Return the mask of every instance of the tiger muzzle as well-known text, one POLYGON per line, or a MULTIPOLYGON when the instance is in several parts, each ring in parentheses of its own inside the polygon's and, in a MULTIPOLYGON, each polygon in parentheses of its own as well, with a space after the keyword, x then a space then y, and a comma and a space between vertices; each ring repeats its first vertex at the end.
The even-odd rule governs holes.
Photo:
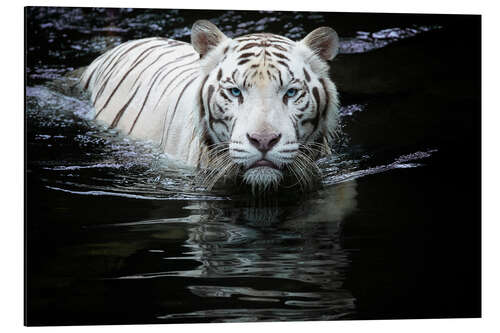
POLYGON ((279 170, 278 166, 272 162, 268 160, 264 159, 261 159, 251 165, 248 169, 250 169, 258 167, 267 167, 279 170))
POLYGON ((258 149, 258 150, 264 154, 270 150, 280 141, 281 137, 281 133, 278 134, 274 133, 255 133, 249 134, 247 133, 246 135, 251 145, 258 149))

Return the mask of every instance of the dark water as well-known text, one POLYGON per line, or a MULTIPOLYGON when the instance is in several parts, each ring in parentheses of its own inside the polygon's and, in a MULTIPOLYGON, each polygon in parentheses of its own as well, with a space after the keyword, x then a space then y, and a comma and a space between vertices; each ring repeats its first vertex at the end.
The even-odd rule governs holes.
POLYGON ((26 13, 26 303, 27 325, 57 325, 359 319, 480 317, 480 295, 480 17, 470 16, 313 13, 51 8, 27 8, 26 13), (148 143, 131 141, 114 132, 101 129, 88 118, 89 104, 70 88, 75 81, 65 75, 89 63, 104 50, 128 39, 161 35, 189 41, 189 28, 196 19, 209 18, 231 37, 255 31, 268 31, 299 39, 318 25, 332 25, 341 37, 341 54, 332 62, 332 76, 341 94, 343 135, 334 148, 337 154, 319 161, 323 174, 323 188, 307 195, 290 192, 258 201, 232 187, 208 192, 194 185, 191 171, 177 168, 148 143))

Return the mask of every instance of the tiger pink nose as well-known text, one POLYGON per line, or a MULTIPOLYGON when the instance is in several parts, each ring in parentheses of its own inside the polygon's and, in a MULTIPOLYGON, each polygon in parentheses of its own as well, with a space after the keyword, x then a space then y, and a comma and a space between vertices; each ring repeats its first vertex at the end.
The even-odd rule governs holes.
POLYGON ((273 148, 279 141, 281 137, 281 134, 269 133, 256 133, 248 134, 247 132, 247 137, 250 143, 260 151, 263 153, 265 153, 273 148))

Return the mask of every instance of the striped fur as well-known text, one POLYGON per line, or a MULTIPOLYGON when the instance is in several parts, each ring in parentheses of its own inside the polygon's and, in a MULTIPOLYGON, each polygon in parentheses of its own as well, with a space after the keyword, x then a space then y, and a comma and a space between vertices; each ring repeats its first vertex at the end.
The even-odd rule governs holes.
POLYGON ((165 153, 190 165, 208 170, 201 179, 209 188, 225 175, 241 178, 255 188, 266 189, 277 186, 285 176, 289 175, 302 187, 308 186, 317 170, 313 160, 322 154, 329 153, 328 147, 337 126, 337 90, 328 76, 328 66, 326 62, 336 55, 338 40, 336 34, 330 28, 319 28, 298 43, 275 34, 255 34, 229 39, 208 21, 198 21, 193 27, 191 44, 163 38, 151 38, 129 41, 101 55, 86 69, 81 78, 81 86, 90 92, 96 120, 137 139, 151 140, 159 144, 165 153))

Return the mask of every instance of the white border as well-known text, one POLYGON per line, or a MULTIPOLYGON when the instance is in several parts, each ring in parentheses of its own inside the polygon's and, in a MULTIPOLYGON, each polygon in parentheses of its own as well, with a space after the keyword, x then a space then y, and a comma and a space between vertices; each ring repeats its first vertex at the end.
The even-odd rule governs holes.
MULTIPOLYGON (((493 332, 499 323, 497 306, 499 294, 498 286, 500 261, 497 256, 500 220, 497 208, 500 200, 497 193, 500 186, 498 179, 500 150, 498 145, 499 107, 498 102, 499 54, 500 33, 498 5, 491 1, 478 0, 469 2, 422 0, 409 2, 392 0, 362 1, 353 0, 329 2, 323 0, 291 1, 277 1, 255 0, 248 2, 241 2, 225 0, 209 1, 191 0, 175 1, 132 0, 60 1, 22 1, 18 3, 3 3, 1 12, 2 36, 2 73, 1 88, 3 121, 1 133, 2 151, 2 195, 1 262, 2 275, 1 288, 0 327, 15 331, 28 329, 23 327, 23 186, 23 160, 24 156, 23 137, 23 65, 23 6, 31 5, 159 8, 239 9, 280 10, 335 11, 417 13, 483 14, 483 118, 483 319, 366 321, 337 322, 261 323, 244 324, 116 326, 28 328, 32 331, 49 330, 77 332, 87 330, 112 332, 159 331, 192 331, 196 330, 224 332, 228 331, 251 332, 262 329, 298 331, 381 332, 421 332, 425 331, 482 332, 493 332)), ((468 158, 466 151, 463 158, 468 158)))
POLYGON ((479 0, 471 2, 421 0, 410 3, 404 1, 390 0, 381 0, 377 1, 361 0, 338 1, 334 3, 318 0, 297 1, 285 0, 272 1, 260 0, 247 1, 223 0, 204 1, 200 0, 167 1, 155 0, 100 0, 96 1, 72 0, 65 1, 59 0, 38 0, 32 1, 24 0, 24 5, 50 6, 97 7, 122 7, 145 8, 171 8, 194 9, 230 9, 253 10, 282 10, 315 11, 361 12, 417 13, 437 13, 460 14, 480 14, 490 10, 492 5, 485 6, 487 1, 479 0))

